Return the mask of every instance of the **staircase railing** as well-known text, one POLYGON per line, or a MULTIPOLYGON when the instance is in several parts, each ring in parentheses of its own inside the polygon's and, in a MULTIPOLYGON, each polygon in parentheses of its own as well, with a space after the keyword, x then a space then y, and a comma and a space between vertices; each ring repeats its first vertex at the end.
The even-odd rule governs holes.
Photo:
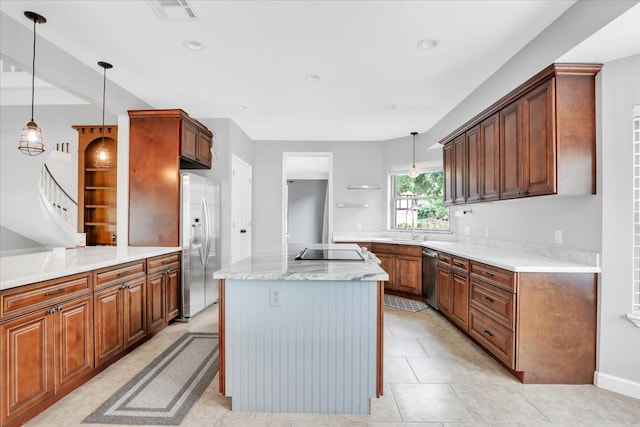
POLYGON ((77 202, 70 196, 69 196, 52 175, 46 164, 45 164, 41 172, 40 181, 40 188, 44 196, 61 218, 75 229, 77 229, 77 202))

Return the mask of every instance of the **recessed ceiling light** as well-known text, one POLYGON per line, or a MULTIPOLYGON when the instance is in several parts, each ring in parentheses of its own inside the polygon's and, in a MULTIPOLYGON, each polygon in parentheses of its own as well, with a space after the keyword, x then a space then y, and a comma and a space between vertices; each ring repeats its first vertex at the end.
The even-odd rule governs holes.
POLYGON ((242 105, 240 104, 235 106, 235 108, 238 110, 244 111, 245 110, 249 107, 245 106, 247 105, 242 105))
POLYGON ((438 45, 438 41, 434 39, 431 39, 427 38, 421 40, 417 43, 417 47, 425 50, 434 48, 438 45))
POLYGON ((188 40, 183 42, 183 45, 189 49, 197 51, 204 50, 204 45, 201 43, 197 41, 192 40, 188 40))
POLYGON ((306 80, 309 82, 317 82, 320 80, 320 76, 313 74, 308 74, 304 76, 305 80, 306 80))

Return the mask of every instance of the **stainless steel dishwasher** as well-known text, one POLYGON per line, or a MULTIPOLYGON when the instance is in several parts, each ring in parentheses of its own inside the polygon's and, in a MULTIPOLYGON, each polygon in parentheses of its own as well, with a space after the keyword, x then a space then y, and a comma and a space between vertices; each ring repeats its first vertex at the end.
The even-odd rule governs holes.
POLYGON ((438 299, 438 286, 437 263, 438 258, 436 251, 427 248, 423 248, 422 253, 422 296, 425 302, 435 309, 438 309, 437 301, 438 299))

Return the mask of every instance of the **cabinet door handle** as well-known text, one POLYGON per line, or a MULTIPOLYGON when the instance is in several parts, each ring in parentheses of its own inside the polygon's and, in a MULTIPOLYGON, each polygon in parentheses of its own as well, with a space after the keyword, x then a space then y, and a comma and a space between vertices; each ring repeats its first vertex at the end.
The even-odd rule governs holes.
POLYGON ((484 329, 483 334, 490 337, 493 337, 493 335, 490 331, 486 330, 485 331, 484 329))
POLYGON ((494 302, 494 300, 488 297, 484 296, 483 295, 482 300, 483 300, 487 302, 492 303, 494 302))
POLYGON ((54 314, 56 311, 55 307, 53 307, 48 310, 48 311, 50 314, 54 314))
POLYGON ((63 288, 61 288, 59 289, 45 293, 45 296, 51 296, 63 293, 65 292, 65 289, 63 288))
POLYGON ((63 306, 61 305, 57 307, 57 311, 62 311, 63 310, 63 306))

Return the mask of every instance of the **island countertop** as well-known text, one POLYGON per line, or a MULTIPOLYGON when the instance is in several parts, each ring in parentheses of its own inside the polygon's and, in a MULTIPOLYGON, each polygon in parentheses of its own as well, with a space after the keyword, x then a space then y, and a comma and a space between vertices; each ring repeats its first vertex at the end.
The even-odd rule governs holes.
POLYGON ((295 260, 296 255, 306 247, 313 249, 351 249, 360 250, 359 246, 352 244, 314 244, 312 245, 289 245, 281 250, 267 254, 251 256, 237 262, 226 268, 216 271, 213 275, 214 279, 267 280, 315 280, 384 281, 388 280, 388 275, 379 265, 379 260, 372 254, 368 252, 362 252, 365 261, 343 261, 295 260))
POLYGON ((52 251, 34 253, 0 257, 0 291, 20 286, 98 269, 132 261, 158 256, 180 251, 181 247, 128 247, 97 246, 89 247, 66 249, 63 258, 56 258, 52 251))

